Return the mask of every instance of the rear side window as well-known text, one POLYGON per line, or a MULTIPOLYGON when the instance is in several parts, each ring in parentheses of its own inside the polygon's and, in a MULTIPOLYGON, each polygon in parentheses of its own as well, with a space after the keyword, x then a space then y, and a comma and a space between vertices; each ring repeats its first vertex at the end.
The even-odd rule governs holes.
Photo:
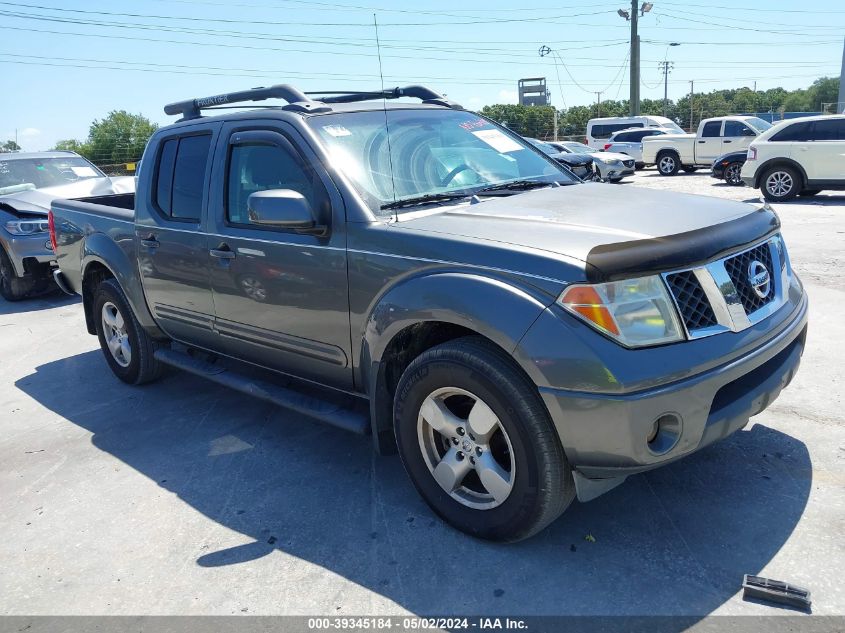
POLYGON ((712 121, 706 123, 702 131, 702 137, 719 137, 721 129, 721 121, 712 121))
POLYGON ((626 128, 643 127, 643 123, 622 123, 618 124, 594 124, 591 129, 589 134, 594 138, 599 139, 605 139, 610 137, 615 132, 626 128))
POLYGON ((772 141, 805 141, 809 140, 810 130, 810 123, 806 122, 801 122, 789 125, 772 136, 769 140, 772 141))
POLYGON ((162 144, 156 186, 156 205, 163 214, 174 219, 195 221, 199 221, 205 188, 205 176, 210 152, 211 134, 200 135, 169 139, 162 144))
POLYGON ((818 141, 841 140, 845 140, 845 119, 830 119, 828 120, 818 120, 813 123, 813 127, 810 139, 818 141))

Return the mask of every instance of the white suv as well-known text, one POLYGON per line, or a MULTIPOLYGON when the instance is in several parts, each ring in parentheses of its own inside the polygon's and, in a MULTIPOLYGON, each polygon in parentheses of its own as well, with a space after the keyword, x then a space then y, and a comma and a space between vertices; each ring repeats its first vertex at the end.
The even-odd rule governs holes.
POLYGON ((823 190, 845 190, 845 115, 828 115, 794 119, 780 123, 758 136, 749 147, 746 161, 741 172, 742 179, 746 185, 760 189, 768 201, 786 201, 798 195, 811 196, 823 190))

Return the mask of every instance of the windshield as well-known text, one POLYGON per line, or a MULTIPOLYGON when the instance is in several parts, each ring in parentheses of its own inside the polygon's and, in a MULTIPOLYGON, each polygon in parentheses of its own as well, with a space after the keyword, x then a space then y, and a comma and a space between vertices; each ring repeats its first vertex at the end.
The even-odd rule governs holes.
POLYGON ((562 144, 567 148, 576 153, 588 154, 592 154, 596 153, 596 149, 581 143, 575 142, 567 142, 562 144))
POLYGON ((82 157, 70 155, 66 157, 29 158, 4 159, 0 155, 0 190, 10 187, 29 185, 36 189, 64 185, 85 179, 103 177, 105 176, 90 163, 82 157))
POLYGON ((559 182, 566 185, 577 182, 563 168, 539 154, 522 138, 470 112, 440 109, 392 109, 330 114, 312 117, 307 121, 324 143, 333 165, 345 173, 374 213, 382 217, 397 214, 396 202, 426 197, 430 200, 469 195, 495 185, 516 181, 559 182))
POLYGON ((771 123, 757 117, 753 117, 746 120, 745 119, 745 123, 759 133, 761 133, 773 127, 771 123))
POLYGON ((670 121, 666 122, 662 122, 658 125, 653 125, 649 127, 657 127, 672 131, 672 133, 685 133, 685 131, 674 122, 670 121))

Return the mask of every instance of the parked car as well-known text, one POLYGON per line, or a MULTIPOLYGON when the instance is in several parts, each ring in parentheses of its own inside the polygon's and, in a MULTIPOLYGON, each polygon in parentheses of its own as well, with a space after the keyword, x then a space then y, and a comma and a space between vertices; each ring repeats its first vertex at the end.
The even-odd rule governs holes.
POLYGON ((615 132, 633 128, 665 128, 678 133, 685 132, 673 121, 665 117, 650 115, 615 117, 607 117, 590 119, 587 124, 585 144, 600 150, 604 144, 615 132))
POLYGON ((642 140, 646 137, 676 133, 678 131, 667 128, 649 128, 645 129, 627 128, 626 129, 613 133, 603 145, 603 151, 619 153, 631 156, 635 161, 635 166, 638 170, 643 167, 642 156, 642 140))
POLYGON ((713 163, 711 169, 711 177, 723 180, 728 184, 734 186, 741 186, 744 184, 741 177, 741 171, 746 159, 747 151, 734 151, 719 156, 713 163))
POLYGON ((109 178, 90 162, 73 152, 55 151, 35 153, 0 153, 0 296, 9 301, 19 300, 48 289, 52 283, 51 272, 55 257, 48 239, 47 215, 50 202, 56 198, 91 196, 134 191, 133 178, 109 178))
POLYGON ((845 116, 839 115, 820 116, 799 118, 782 122, 756 138, 748 149, 747 158, 740 175, 746 185, 760 189, 769 201, 785 201, 797 196, 813 196, 824 190, 845 190, 845 116))
POLYGON ((562 164, 572 171, 579 179, 586 181, 593 180, 596 176, 593 157, 560 150, 549 143, 532 138, 525 138, 529 143, 556 161, 562 164))
POLYGON ((601 181, 618 182, 628 175, 633 175, 635 171, 635 163, 634 159, 626 155, 610 152, 601 152, 581 143, 570 141, 550 142, 548 144, 564 153, 586 155, 592 157, 596 175, 601 181))
POLYGON ((369 93, 307 95, 290 86, 276 86, 170 104, 164 111, 184 118, 155 132, 146 149, 137 194, 53 202, 50 223, 64 289, 81 294, 88 332, 97 335, 107 364, 118 378, 133 385, 154 380, 166 364, 353 431, 371 434, 378 452, 398 452, 415 487, 435 512, 460 530, 485 539, 515 541, 534 534, 559 516, 574 498, 592 500, 632 475, 682 458, 738 430, 773 401, 797 371, 806 335, 807 297, 789 262, 777 215, 767 207, 685 194, 584 183, 507 129, 419 85, 369 93), (241 288, 240 275, 260 264, 295 276, 259 298, 241 288), (200 116, 208 104, 260 102, 258 110, 200 116), (277 372, 307 380, 276 384, 277 372), (395 97, 417 97, 421 104, 392 102, 395 97), (266 107, 270 98, 281 98, 286 105, 266 107))
POLYGON ((715 159, 722 154, 732 150, 744 150, 758 134, 770 128, 771 124, 757 117, 743 116, 728 116, 701 120, 697 134, 677 134, 648 137, 643 139, 642 161, 647 165, 656 164, 660 175, 672 176, 682 169, 686 172, 693 172, 702 166, 710 167, 715 159))

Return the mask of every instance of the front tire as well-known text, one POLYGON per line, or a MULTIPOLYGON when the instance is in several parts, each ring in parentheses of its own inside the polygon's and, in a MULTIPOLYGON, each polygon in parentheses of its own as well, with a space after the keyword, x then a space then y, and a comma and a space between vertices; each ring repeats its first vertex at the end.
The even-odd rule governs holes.
POLYGON ((673 176, 677 174, 681 166, 679 157, 675 152, 669 151, 663 151, 658 154, 657 159, 657 167, 660 174, 664 176, 673 176))
POLYGON ((0 295, 6 300, 12 302, 21 300, 27 297, 35 288, 35 283, 33 279, 29 277, 18 277, 15 271, 11 261, 4 249, 0 246, 0 295))
POLYGON ((801 185, 801 180, 800 176, 792 167, 771 167, 764 175, 761 181, 761 189, 764 196, 767 200, 774 202, 780 202, 789 200, 798 195, 801 185))
POLYGON ((737 162, 732 162, 724 169, 724 179, 726 183, 732 186, 742 186, 744 183, 741 177, 741 172, 743 167, 743 163, 737 162))
POLYGON ((109 366, 115 375, 121 380, 129 384, 138 385, 155 380, 161 375, 162 365, 153 357, 158 345, 139 324, 119 284, 113 279, 107 279, 100 283, 96 290, 93 303, 93 316, 100 345, 109 366))
POLYGON ((556 432, 536 387, 506 355, 481 337, 466 337, 436 346, 417 357, 404 372, 399 382, 394 402, 394 428, 403 464, 418 492, 437 514, 452 526, 473 536, 496 541, 519 541, 537 533, 559 516, 576 496, 572 474, 556 432))

